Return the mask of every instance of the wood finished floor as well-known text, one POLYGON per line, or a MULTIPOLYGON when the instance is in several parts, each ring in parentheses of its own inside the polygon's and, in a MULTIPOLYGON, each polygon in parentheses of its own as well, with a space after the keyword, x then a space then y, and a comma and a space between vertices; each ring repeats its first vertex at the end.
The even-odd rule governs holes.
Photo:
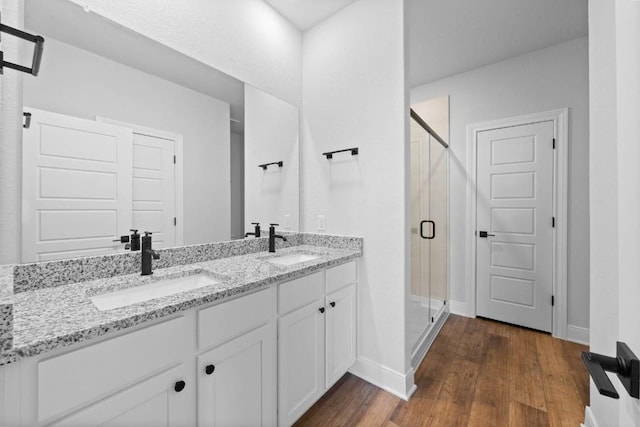
POLYGON ((296 426, 445 426, 449 427, 464 426, 579 426, 584 420, 584 407, 589 404, 589 376, 580 359, 580 352, 587 350, 585 346, 553 338, 549 335, 484 319, 473 319, 451 315, 447 321, 415 375, 416 391, 408 402, 398 398, 350 374, 346 375, 297 421, 296 426))

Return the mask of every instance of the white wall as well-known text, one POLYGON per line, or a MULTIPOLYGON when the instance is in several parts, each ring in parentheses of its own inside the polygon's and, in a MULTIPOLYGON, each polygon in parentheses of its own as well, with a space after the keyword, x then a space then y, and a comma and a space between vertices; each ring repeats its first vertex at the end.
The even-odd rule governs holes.
POLYGON ((298 106, 301 102, 301 33, 292 25, 262 0, 209 0, 205 1, 185 0, 177 3, 173 0, 139 0, 132 2, 125 0, 110 1, 96 0, 69 0, 83 6, 87 5, 91 11, 222 71, 238 79, 262 89, 298 106))
MULTIPOLYGON (((640 37, 640 3, 620 0, 612 1, 589 0, 590 128, 591 137, 590 152, 591 280, 591 306, 590 351, 615 357, 617 341, 626 342, 636 355, 640 354, 639 316, 637 306, 640 295, 638 282, 640 249, 640 241, 638 184, 640 180, 638 169, 640 129, 638 122, 640 99, 638 41, 640 37)), ((590 407, 586 414, 585 425, 589 427, 598 426, 640 426, 640 405, 638 399, 631 398, 615 375, 609 375, 621 399, 613 399, 600 395, 591 380, 590 407)))
POLYGON ((244 136, 245 150, 244 154, 245 212, 245 230, 252 230, 251 222, 259 222, 263 230, 267 230, 270 223, 279 224, 278 230, 299 231, 300 206, 299 187, 300 164, 299 147, 299 116, 297 107, 249 85, 245 85, 245 132, 244 136), (269 165, 265 171, 257 165, 283 161, 283 166, 269 165))
POLYGON ((465 291, 468 278, 465 271, 466 258, 465 253, 466 235, 474 231, 466 229, 467 165, 466 128, 469 124, 569 107, 568 274, 568 324, 578 328, 578 333, 589 327, 589 244, 588 105, 588 42, 586 38, 581 38, 421 86, 411 89, 411 104, 445 95, 450 95, 450 173, 451 251, 450 255, 451 297, 454 302, 465 302, 465 291))
POLYGON ((364 254, 359 275, 358 363, 353 372, 400 395, 405 395, 413 384, 405 342, 405 302, 408 279, 408 212, 405 208, 408 188, 408 149, 405 145, 408 131, 408 105, 405 87, 405 75, 403 2, 383 0, 359 0, 305 33, 303 44, 303 118, 302 181, 303 231, 316 232, 317 215, 326 215, 326 233, 356 235, 364 237, 364 254), (328 160, 320 153, 327 151, 359 146, 361 154, 352 157, 349 153, 341 153, 328 160))
POLYGON ((231 191, 231 239, 244 238, 244 135, 231 132, 230 149, 231 179, 230 187, 231 191))
MULTIPOLYGON (((20 262, 21 252, 21 181, 22 147, 21 143, 22 127, 22 87, 23 73, 12 70, 6 69, 0 79, 0 264, 20 262)), ((24 10, 22 1, 16 0, 0 0, 0 7, 2 11, 2 24, 20 28, 23 20, 24 10)), ((9 60, 9 52, 19 52, 25 43, 14 37, 4 35, 0 40, 0 48, 9 60)), ((13 58, 22 56, 16 54, 13 58)))
POLYGON ((167 81, 52 39, 44 35, 46 39, 46 53, 43 57, 40 75, 36 78, 24 78, 24 105, 31 107, 93 120, 100 116, 154 128, 184 135, 184 244, 191 244, 230 239, 230 143, 229 104, 167 81))

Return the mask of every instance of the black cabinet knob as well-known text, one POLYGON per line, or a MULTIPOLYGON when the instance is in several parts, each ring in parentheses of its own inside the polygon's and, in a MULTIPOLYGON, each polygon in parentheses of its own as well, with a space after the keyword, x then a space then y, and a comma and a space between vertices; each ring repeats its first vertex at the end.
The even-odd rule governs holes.
POLYGON ((336 303, 335 301, 331 302, 330 303, 331 307, 335 307, 336 303))
POLYGON ((176 392, 180 392, 184 389, 186 385, 185 381, 180 380, 175 383, 174 389, 176 392))
POLYGON ((211 375, 215 370, 215 366, 212 364, 210 364, 205 367, 205 372, 207 375, 211 375))
POLYGON ((324 307, 320 307, 319 309, 320 313, 324 313, 325 312, 325 308, 324 307))

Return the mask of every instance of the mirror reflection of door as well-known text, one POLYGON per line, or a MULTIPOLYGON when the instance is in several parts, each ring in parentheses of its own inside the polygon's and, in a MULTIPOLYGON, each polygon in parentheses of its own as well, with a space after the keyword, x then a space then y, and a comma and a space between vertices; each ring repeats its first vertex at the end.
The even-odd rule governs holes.
POLYGON ((112 123, 103 123, 29 108, 32 115, 31 128, 24 129, 23 168, 23 248, 22 261, 28 262, 123 252, 125 248, 118 238, 122 235, 128 235, 131 228, 154 233, 154 247, 174 246, 176 242, 176 189, 174 173, 174 159, 176 139, 163 138, 112 123))

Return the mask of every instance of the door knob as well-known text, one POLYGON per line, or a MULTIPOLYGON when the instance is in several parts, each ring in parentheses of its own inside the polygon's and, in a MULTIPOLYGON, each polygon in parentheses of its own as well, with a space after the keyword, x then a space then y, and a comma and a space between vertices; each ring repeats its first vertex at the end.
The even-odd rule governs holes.
POLYGON ((619 379, 632 398, 640 398, 640 361, 625 343, 617 342, 616 349, 616 357, 611 357, 589 352, 582 352, 581 357, 591 376, 600 394, 618 400, 619 396, 615 388, 606 374, 605 371, 616 373, 619 379))
POLYGON ((486 231, 479 231, 479 237, 481 238, 485 238, 493 236, 495 236, 495 234, 491 234, 486 231))

